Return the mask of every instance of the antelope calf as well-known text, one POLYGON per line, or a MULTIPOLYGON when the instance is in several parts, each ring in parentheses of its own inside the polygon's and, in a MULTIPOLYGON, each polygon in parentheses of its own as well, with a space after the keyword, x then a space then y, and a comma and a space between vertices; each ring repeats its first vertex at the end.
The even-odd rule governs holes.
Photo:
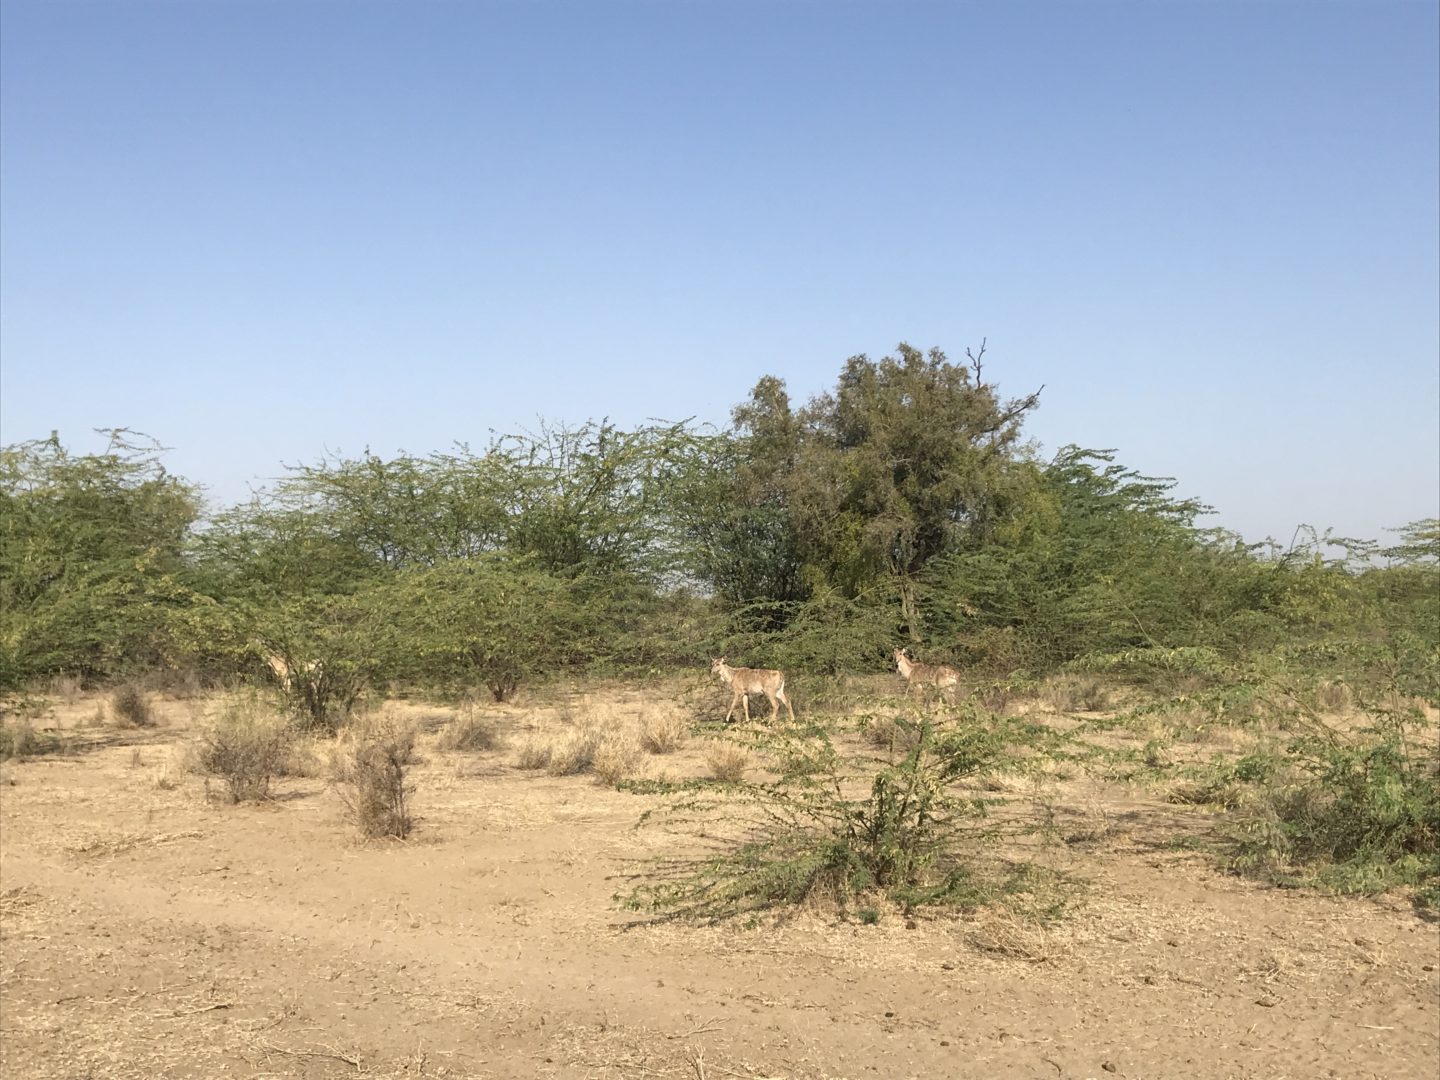
POLYGON ((783 672, 771 669, 758 669, 728 666, 724 657, 712 659, 712 672, 720 677, 734 692, 726 718, 726 723, 730 723, 735 702, 740 701, 747 724, 751 720, 748 710, 748 697, 752 694, 764 693, 772 706, 772 721, 778 716, 779 703, 784 703, 791 722, 795 721, 794 710, 784 692, 785 676, 783 672))
POLYGON ((917 686, 929 686, 934 686, 942 696, 946 690, 958 686, 959 674, 956 669, 943 665, 930 665, 918 663, 911 660, 902 649, 896 649, 894 655, 899 673, 907 680, 907 691, 917 686))

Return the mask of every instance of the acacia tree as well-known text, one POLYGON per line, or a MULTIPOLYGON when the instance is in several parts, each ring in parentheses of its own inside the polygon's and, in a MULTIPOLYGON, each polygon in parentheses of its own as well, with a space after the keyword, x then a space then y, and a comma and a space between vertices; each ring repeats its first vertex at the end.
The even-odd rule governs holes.
POLYGON ((574 663, 585 657, 596 620, 589 615, 584 589, 574 581, 547 572, 532 558, 493 553, 470 559, 449 561, 400 575, 389 588, 384 601, 401 655, 394 657, 394 667, 419 681, 443 685, 485 685, 496 701, 508 700, 522 680, 574 663))
POLYGON ((13 685, 28 676, 64 670, 95 676, 113 673, 128 665, 153 665, 171 657, 176 624, 198 601, 184 582, 184 547, 201 502, 194 486, 168 473, 160 459, 164 449, 146 436, 119 429, 106 432, 110 443, 102 454, 71 455, 53 432, 49 438, 0 449, 0 683, 13 685))

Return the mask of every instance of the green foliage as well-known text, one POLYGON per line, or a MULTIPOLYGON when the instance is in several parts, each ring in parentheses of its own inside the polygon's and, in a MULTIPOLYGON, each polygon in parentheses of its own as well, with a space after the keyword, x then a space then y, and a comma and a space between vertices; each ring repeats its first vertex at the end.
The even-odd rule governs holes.
POLYGON ((688 788, 671 806, 665 819, 675 828, 702 819, 713 854, 707 858, 660 860, 639 871, 634 889, 622 899, 628 907, 671 917, 719 920, 823 897, 843 908, 868 896, 884 896, 903 906, 976 904, 1003 887, 982 868, 981 847, 996 831, 984 823, 986 802, 957 795, 950 788, 956 780, 981 776, 1007 759, 1016 730, 995 719, 974 716, 942 728, 929 718, 895 717, 895 725, 915 728, 910 748, 899 761, 849 760, 840 755, 822 728, 757 736, 777 762, 781 778, 769 783, 746 783, 730 773, 721 795, 696 794, 688 788), (846 794, 860 777, 869 777, 867 796, 846 794), (729 823, 716 833, 715 819, 729 823))
POLYGON ((394 669, 420 681, 446 685, 485 685, 497 702, 507 700, 522 681, 583 660, 595 643, 590 639, 602 617, 592 615, 595 596, 589 580, 560 577, 540 567, 533 558, 498 553, 461 560, 453 560, 399 575, 383 599, 389 622, 404 655, 392 661, 394 669))
POLYGON ((694 568, 725 600, 765 614, 761 629, 784 627, 786 606, 802 605, 821 590, 851 601, 880 588, 901 603, 897 617, 918 632, 921 615, 914 602, 914 579, 931 561, 948 552, 993 538, 1031 480, 1032 470, 1015 456, 1023 416, 1039 403, 1036 395, 1005 403, 983 379, 979 356, 967 366, 951 364, 937 348, 925 353, 901 343, 896 356, 874 361, 859 355, 846 362, 835 391, 794 412, 782 383, 770 376, 762 379, 734 414, 736 442, 712 447, 703 481, 692 480, 688 537, 695 548, 694 568))
POLYGON ((1432 891, 1440 886, 1440 755, 1436 751, 1434 726, 1418 708, 1379 711, 1372 724, 1346 735, 1312 718, 1303 733, 1290 741, 1277 760, 1253 755, 1236 763, 1233 779, 1262 786, 1263 792, 1238 830, 1233 866, 1280 883, 1317 885, 1337 892, 1377 892, 1399 884, 1413 884, 1432 891))
POLYGON ((65 671, 93 678, 165 663, 175 655, 171 621, 198 600, 183 583, 183 549, 200 506, 195 488, 166 472, 159 460, 160 447, 122 429, 109 432, 110 444, 105 453, 73 456, 56 437, 0 449, 0 685, 15 686, 36 675, 65 671))
POLYGON ((250 606, 245 613, 251 636, 241 650, 251 664, 264 669, 267 656, 278 657, 288 670, 288 680, 281 680, 267 670, 266 675, 276 680, 286 705, 303 728, 332 735, 348 718, 371 679, 400 647, 399 628, 393 621, 388 605, 390 590, 385 585, 374 585, 353 594, 283 600, 270 607, 250 606))

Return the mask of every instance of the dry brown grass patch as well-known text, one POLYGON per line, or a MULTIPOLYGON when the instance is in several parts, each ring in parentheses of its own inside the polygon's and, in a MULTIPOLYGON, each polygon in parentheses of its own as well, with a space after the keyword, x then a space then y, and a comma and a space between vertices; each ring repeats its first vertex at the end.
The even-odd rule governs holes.
POLYGON ((1080 711, 1087 712, 1100 712, 1109 707, 1111 697, 1108 690, 1098 679, 1072 675, 1053 676, 1046 680, 1040 691, 1041 701, 1054 712, 1065 713, 1080 711))
POLYGON ((644 752, 640 743, 630 732, 621 730, 609 733, 601 739, 593 754, 592 768, 599 780, 610 786, 614 786, 620 782, 633 776, 639 770, 644 752))
POLYGON ((970 947, 985 953, 1035 964, 1051 962, 1061 958, 1069 952, 1069 942, 1063 940, 1048 926, 1025 918, 1014 911, 1004 908, 986 908, 979 913, 975 922, 964 931, 964 939, 970 947))
POLYGON ((480 714, 472 703, 462 707, 460 714, 440 731, 435 745, 441 750, 470 752, 491 751, 503 748, 504 741, 494 720, 480 714))
POLYGON ((550 740, 537 733, 528 736, 520 743, 517 749, 516 767, 527 770, 540 770, 548 768, 550 764, 553 748, 550 740))
POLYGON ((604 736, 601 730, 591 725, 562 733, 549 747, 549 758, 545 767, 551 776, 577 775, 591 769, 604 736))
POLYGON ((45 687, 46 695, 57 699, 67 705, 75 705, 83 693, 83 681, 78 675, 70 674, 58 674, 50 677, 45 687))
POLYGON ((903 724, 893 717, 871 717, 862 722, 862 733, 865 740, 874 747, 893 753, 907 753, 919 744, 920 728, 918 724, 903 724))
POLYGON ((687 717, 679 709, 653 707, 641 710, 639 736, 642 749, 652 754, 670 754, 682 747, 689 735, 690 725, 687 717))
POLYGON ((723 782, 736 783, 743 781, 746 773, 753 763, 748 751, 733 744, 721 742, 712 746, 706 753, 706 761, 712 777, 723 782))

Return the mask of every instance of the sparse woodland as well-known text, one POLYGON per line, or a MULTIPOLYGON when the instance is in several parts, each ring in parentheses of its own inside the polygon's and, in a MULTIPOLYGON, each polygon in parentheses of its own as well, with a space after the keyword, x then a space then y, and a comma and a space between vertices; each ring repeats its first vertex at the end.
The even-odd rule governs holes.
MULTIPOLYGON (((831 391, 795 404, 779 379, 761 379, 721 431, 690 424, 555 426, 425 456, 333 458, 297 465, 246 504, 207 507, 196 485, 167 471, 162 448, 122 429, 104 454, 73 455, 57 437, 0 451, 0 683, 7 695, 3 751, 18 757, 55 749, 42 718, 48 687, 271 685, 290 717, 284 726, 233 712, 210 730, 205 759, 285 776, 286 738, 349 738, 336 783, 383 775, 384 796, 354 795, 367 836, 408 832, 405 733, 364 740, 353 723, 359 703, 395 692, 466 701, 471 712, 559 680, 618 679, 636 686, 707 671, 711 657, 785 670, 799 720, 732 731, 710 778, 635 780, 631 750, 578 727, 571 746, 520 748, 529 765, 559 774, 590 769, 663 803, 642 809, 678 829, 724 803, 731 843, 711 856, 644 870, 621 900, 656 914, 724 917, 824 895, 869 919, 882 901, 905 909, 1038 895, 1034 865, 994 855, 1012 821, 997 811, 1011 778, 1049 769, 1098 768, 1224 815, 1210 846, 1225 869, 1343 892, 1410 888, 1420 905, 1435 904, 1440 881, 1435 708, 1440 702, 1440 522, 1410 523, 1391 547, 1299 530, 1289 545, 1252 545, 1200 523, 1207 507, 1102 450, 1069 446, 1045 460, 1031 452, 1023 428, 1040 392, 1005 397, 991 380, 983 349, 959 362, 901 345, 893 357, 848 359, 831 391), (897 650, 960 672, 959 694, 915 701, 873 692, 897 650), (1176 753, 1217 727, 1241 733, 1234 752, 1176 753), (1023 702, 1079 719, 1060 728, 1028 721, 1023 702), (293 673, 283 690, 266 679, 269 656, 293 673), (1144 733, 1143 746, 1116 743, 1115 732, 1144 733)), ((693 723, 642 734, 667 747, 721 719, 702 710, 693 723)), ((499 745, 474 714, 453 740, 499 745)), ((269 788, 240 778, 235 797, 269 788)))

